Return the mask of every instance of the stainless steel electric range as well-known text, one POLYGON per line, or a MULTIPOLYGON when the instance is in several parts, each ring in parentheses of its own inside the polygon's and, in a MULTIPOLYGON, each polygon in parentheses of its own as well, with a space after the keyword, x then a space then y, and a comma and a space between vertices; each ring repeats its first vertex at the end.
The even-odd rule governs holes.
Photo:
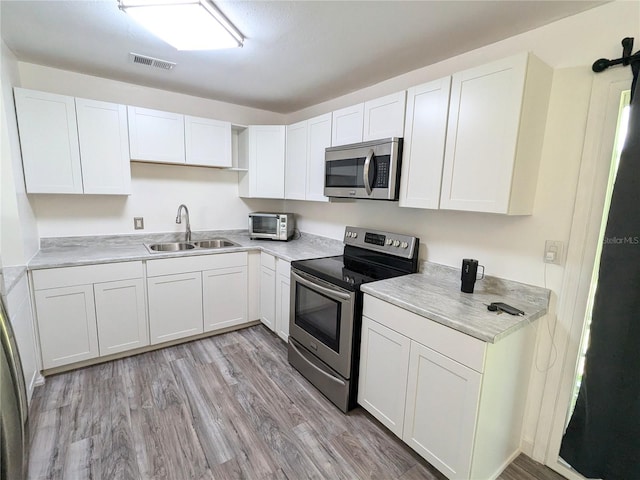
POLYGON ((410 236, 355 227, 345 227, 343 255, 296 261, 291 263, 291 298, 288 361, 341 410, 346 412, 356 405, 362 311, 362 294, 359 288, 362 284, 417 272, 418 262, 419 238, 410 236))

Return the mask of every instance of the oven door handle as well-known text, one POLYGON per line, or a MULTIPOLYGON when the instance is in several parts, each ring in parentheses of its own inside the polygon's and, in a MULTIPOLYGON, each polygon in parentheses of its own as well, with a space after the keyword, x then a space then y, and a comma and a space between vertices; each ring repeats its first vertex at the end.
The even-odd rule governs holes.
POLYGON ((326 377, 330 380, 341 385, 341 386, 345 386, 346 384, 343 380, 327 372, 316 365, 311 361, 307 357, 304 352, 303 352, 296 346, 294 342, 289 342, 289 344, 292 348, 308 365, 321 374, 326 377))
POLYGON ((321 292, 328 296, 342 300, 346 301, 351 300, 351 294, 344 293, 319 285, 316 283, 311 281, 297 273, 291 270, 291 275, 294 280, 299 283, 310 288, 321 292))
POLYGON ((367 195, 372 195, 372 187, 369 180, 369 171, 371 167, 371 163, 374 155, 374 150, 370 149, 367 155, 364 163, 363 174, 363 181, 367 195))

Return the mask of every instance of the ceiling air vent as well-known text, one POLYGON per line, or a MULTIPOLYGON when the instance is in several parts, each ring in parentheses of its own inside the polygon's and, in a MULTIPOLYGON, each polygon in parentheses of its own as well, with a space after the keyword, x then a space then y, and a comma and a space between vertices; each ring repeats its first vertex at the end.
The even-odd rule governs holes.
POLYGON ((176 65, 176 63, 152 57, 146 56, 131 52, 130 55, 131 61, 136 64, 139 64, 162 69, 167 70, 172 70, 176 65))

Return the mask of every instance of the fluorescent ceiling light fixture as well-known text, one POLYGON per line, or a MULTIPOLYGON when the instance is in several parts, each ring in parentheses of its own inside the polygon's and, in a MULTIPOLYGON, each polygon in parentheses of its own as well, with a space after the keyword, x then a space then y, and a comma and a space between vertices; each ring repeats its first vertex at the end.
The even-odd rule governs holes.
POLYGON ((179 50, 208 50, 239 47, 243 46, 244 38, 234 25, 208 0, 118 0, 119 8, 131 16, 147 30, 179 50))

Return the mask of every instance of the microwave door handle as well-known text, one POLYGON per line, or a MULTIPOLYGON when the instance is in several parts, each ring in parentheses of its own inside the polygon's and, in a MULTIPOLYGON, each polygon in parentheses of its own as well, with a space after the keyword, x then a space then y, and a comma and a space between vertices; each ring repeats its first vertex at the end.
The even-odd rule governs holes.
POLYGON ((322 292, 328 296, 342 300, 350 300, 351 296, 348 294, 340 292, 324 287, 313 282, 308 280, 295 272, 292 271, 291 274, 292 278, 297 282, 310 288, 322 292))
POLYGON ((370 149, 367 155, 364 163, 363 176, 363 181, 367 195, 372 195, 372 187, 369 181, 369 172, 374 154, 373 149, 370 149))

